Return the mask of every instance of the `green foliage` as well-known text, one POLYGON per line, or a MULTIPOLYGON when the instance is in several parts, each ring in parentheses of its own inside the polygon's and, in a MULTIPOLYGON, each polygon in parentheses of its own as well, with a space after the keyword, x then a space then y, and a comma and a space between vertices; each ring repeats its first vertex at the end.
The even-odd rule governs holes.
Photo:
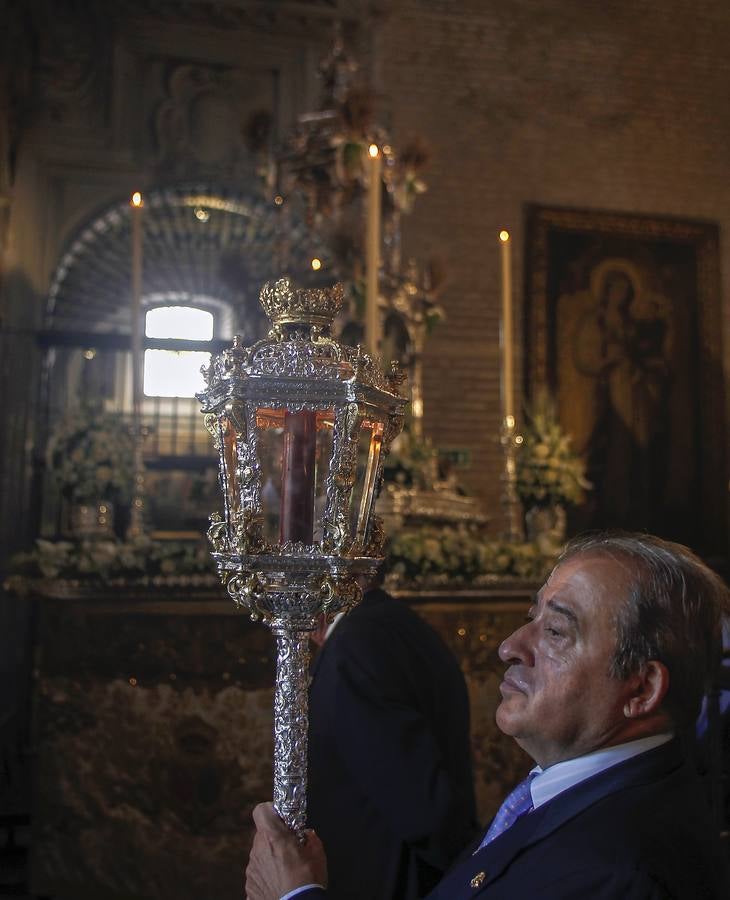
POLYGON ((426 334, 430 337, 438 324, 446 317, 443 309, 441 306, 434 304, 428 308, 425 314, 426 334))
POLYGON ((354 178, 359 175, 363 165, 363 160, 366 155, 366 147, 364 143, 351 140, 345 140, 341 146, 342 162, 344 171, 349 178, 354 178))

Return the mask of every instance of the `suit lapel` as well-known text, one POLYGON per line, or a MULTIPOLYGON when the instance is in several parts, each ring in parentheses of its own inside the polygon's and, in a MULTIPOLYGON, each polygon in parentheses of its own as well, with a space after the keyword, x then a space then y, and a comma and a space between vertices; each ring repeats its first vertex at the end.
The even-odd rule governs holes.
POLYGON ((615 766, 586 780, 575 787, 567 790, 531 813, 519 819, 515 824, 485 847, 465 859, 451 870, 433 892, 428 896, 427 900, 453 900, 475 896, 488 888, 493 881, 501 875, 519 853, 549 836, 566 822, 612 793, 662 777, 682 765, 683 755, 677 739, 615 766))

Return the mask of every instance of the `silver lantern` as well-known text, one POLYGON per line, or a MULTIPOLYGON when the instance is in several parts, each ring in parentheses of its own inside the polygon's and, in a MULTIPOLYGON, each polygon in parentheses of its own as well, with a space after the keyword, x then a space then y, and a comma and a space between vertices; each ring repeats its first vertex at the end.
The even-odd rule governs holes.
POLYGON ((382 480, 383 464, 392 441, 402 428, 405 401, 398 391, 404 377, 394 364, 387 375, 364 350, 343 345, 330 337, 330 324, 342 306, 343 287, 297 290, 287 277, 263 287, 259 300, 273 325, 266 338, 247 348, 237 339, 204 370, 207 388, 197 395, 219 454, 219 478, 223 496, 223 515, 212 514, 208 536, 220 577, 235 604, 269 625, 278 642, 274 711, 274 806, 286 823, 298 833, 306 826, 308 633, 315 629, 322 612, 329 618, 354 606, 361 597, 360 581, 373 577, 382 559, 385 535, 373 507, 382 480))

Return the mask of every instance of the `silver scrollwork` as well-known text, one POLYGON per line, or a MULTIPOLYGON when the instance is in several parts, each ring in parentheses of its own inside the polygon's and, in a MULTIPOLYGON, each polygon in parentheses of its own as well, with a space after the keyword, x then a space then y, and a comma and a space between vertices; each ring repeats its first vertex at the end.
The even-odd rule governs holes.
POLYGON ((239 340, 212 361, 206 372, 206 389, 198 394, 219 454, 219 478, 224 498, 223 516, 213 514, 208 532, 212 553, 222 581, 235 605, 255 619, 262 619, 276 636, 278 649, 274 717, 274 801, 276 809, 294 830, 302 832, 306 817, 308 633, 315 628, 320 613, 330 617, 355 605, 362 595, 359 580, 373 577, 383 552, 383 531, 376 519, 367 541, 367 526, 389 444, 402 427, 404 400, 399 391, 400 373, 393 369, 385 376, 380 363, 362 350, 341 345, 329 336, 330 322, 342 303, 342 288, 297 291, 286 278, 263 289, 261 299, 274 324, 267 337, 246 349, 239 340), (268 442, 259 438, 265 430, 281 429, 288 414, 306 410, 316 413, 318 434, 332 429, 331 459, 323 460, 325 503, 312 534, 322 534, 320 539, 271 542, 264 534, 262 453, 268 442), (351 509, 357 477, 360 436, 376 433, 383 436, 376 472, 363 479, 358 520, 354 534, 351 509))
POLYGON ((306 824, 308 690, 309 642, 307 632, 276 631, 277 649, 276 679, 274 701, 274 807, 285 822, 296 832, 301 834, 306 824))

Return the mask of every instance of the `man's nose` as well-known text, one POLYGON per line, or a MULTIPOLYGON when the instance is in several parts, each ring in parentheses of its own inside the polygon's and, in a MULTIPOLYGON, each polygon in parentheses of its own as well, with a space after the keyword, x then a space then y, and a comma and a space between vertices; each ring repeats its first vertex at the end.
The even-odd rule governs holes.
POLYGON ((533 622, 527 622, 506 638, 500 645, 498 649, 498 654, 502 662, 509 664, 521 663, 532 664, 533 657, 533 653, 530 641, 530 628, 533 622))

